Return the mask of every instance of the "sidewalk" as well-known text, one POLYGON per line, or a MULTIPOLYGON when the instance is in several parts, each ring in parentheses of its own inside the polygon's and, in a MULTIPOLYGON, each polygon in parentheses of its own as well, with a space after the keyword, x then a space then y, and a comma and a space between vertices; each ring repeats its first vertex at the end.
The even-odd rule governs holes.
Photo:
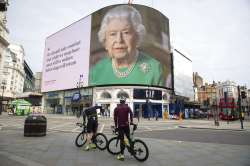
POLYGON ((220 120, 219 122, 219 126, 215 126, 214 120, 184 120, 180 123, 179 127, 181 128, 185 128, 202 129, 207 129, 222 130, 226 130, 243 131, 250 131, 250 121, 248 120, 244 120, 243 123, 243 129, 241 129, 241 124, 240 120, 232 121, 228 121, 230 122, 220 120))

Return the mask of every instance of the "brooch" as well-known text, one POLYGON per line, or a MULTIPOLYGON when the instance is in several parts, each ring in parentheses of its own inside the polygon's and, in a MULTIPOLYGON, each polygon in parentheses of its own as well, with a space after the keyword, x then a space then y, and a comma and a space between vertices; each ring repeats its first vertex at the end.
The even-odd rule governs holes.
POLYGON ((145 72, 145 74, 149 72, 150 68, 150 65, 149 64, 144 62, 145 63, 140 64, 140 69, 144 74, 145 72))

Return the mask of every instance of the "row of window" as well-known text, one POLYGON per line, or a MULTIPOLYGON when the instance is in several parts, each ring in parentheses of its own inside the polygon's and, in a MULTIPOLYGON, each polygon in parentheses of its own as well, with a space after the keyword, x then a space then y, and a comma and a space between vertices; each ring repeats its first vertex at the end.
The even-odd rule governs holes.
MULTIPOLYGON (((129 94, 128 93, 124 91, 119 91, 121 92, 118 92, 116 97, 119 98, 129 98, 129 94)), ((100 96, 101 99, 111 99, 112 97, 110 93, 106 91, 102 92, 102 94, 100 96)))
MULTIPOLYGON (((136 99, 147 99, 162 100, 169 100, 169 95, 168 97, 167 93, 166 93, 162 95, 162 91, 160 90, 143 89, 134 89, 133 98, 136 99)), ((128 93, 125 91, 122 90, 117 93, 116 98, 130 98, 128 93)), ((105 91, 101 93, 100 98, 101 99, 111 99, 112 97, 110 93, 106 91, 105 91)))

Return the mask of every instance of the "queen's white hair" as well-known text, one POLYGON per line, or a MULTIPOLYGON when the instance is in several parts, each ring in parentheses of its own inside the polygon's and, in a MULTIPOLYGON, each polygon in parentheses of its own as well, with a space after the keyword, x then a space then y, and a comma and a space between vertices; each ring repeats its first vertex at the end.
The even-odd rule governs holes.
POLYGON ((104 45, 106 38, 106 32, 107 26, 110 22, 111 20, 116 18, 118 19, 125 18, 129 20, 127 21, 130 21, 132 26, 136 33, 137 37, 137 46, 139 46, 141 42, 142 41, 146 32, 144 25, 142 24, 142 20, 141 15, 134 7, 126 5, 120 5, 118 6, 113 8, 108 11, 105 15, 101 23, 101 26, 99 31, 98 34, 99 41, 104 45))

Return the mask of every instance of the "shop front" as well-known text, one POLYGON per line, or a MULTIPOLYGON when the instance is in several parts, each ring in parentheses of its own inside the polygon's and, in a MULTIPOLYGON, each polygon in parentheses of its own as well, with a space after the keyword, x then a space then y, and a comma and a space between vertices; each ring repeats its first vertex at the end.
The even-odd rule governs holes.
POLYGON ((87 103, 91 104, 92 102, 92 89, 88 88, 83 88, 81 89, 66 90, 64 91, 51 92, 45 93, 43 101, 44 101, 43 108, 45 112, 55 114, 75 115, 82 110, 83 110, 86 104, 87 103))
POLYGON ((115 108, 120 102, 120 97, 126 97, 126 104, 128 104, 132 110, 135 117, 144 118, 162 118, 164 113, 169 110, 169 101, 170 91, 162 88, 158 88, 143 86, 107 86, 103 87, 85 88, 45 93, 43 100, 43 107, 45 112, 50 113, 57 114, 74 115, 84 109, 87 102, 91 105, 101 105, 104 110, 102 114, 100 113, 101 116, 106 117, 113 117, 113 112, 115 108))
POLYGON ((162 118, 163 116, 164 111, 168 111, 168 105, 169 101, 170 91, 166 90, 167 89, 139 86, 110 86, 106 87, 95 87, 93 91, 93 100, 94 104, 101 105, 107 110, 107 117, 113 117, 113 112, 115 108, 119 102, 121 97, 125 97, 126 98, 126 102, 131 108, 135 117, 139 119, 142 118, 162 118), (164 97, 164 96, 168 96, 169 97, 164 97))

